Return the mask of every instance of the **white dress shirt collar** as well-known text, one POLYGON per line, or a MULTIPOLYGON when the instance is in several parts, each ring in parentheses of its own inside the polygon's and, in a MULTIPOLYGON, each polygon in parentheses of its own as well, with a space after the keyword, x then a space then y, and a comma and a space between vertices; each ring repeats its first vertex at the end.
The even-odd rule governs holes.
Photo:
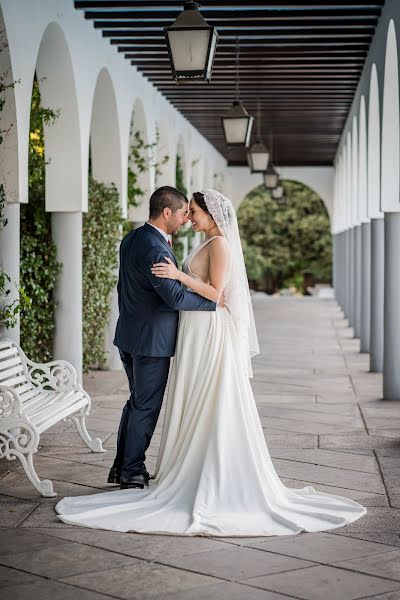
POLYGON ((167 242, 168 243, 169 241, 168 234, 164 231, 158 227, 153 224, 149 222, 147 222, 147 224, 154 228, 161 233, 164 238, 167 242))

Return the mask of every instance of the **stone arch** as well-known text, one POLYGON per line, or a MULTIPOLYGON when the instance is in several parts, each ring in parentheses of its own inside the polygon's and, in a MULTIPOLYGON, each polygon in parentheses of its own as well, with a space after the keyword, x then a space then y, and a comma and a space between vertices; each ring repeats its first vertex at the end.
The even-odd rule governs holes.
POLYGON ((108 69, 103 67, 98 74, 93 97, 90 130, 90 139, 92 170, 93 177, 97 180, 107 184, 114 183, 120 195, 120 202, 124 212, 126 208, 122 204, 122 192, 124 188, 124 180, 125 174, 122 173, 122 162, 120 133, 115 89, 108 69))
POLYGON ((54 124, 44 127, 46 164, 46 210, 54 212, 68 212, 81 211, 87 195, 87 176, 82 171, 82 164, 80 123, 76 90, 75 76, 70 52, 64 32, 58 24, 53 22, 48 25, 43 34, 38 53, 36 65, 36 72, 43 105, 59 111, 59 115, 54 124))
POLYGON ((367 160, 368 164, 367 168, 368 180, 368 200, 367 209, 369 218, 378 218, 383 216, 380 210, 380 182, 381 170, 380 117, 379 88, 376 64, 373 63, 370 76, 368 116, 368 145, 367 160))
POLYGON ((400 121, 398 57, 397 42, 394 22, 391 20, 388 28, 385 59, 385 66, 383 88, 382 127, 381 172, 381 210, 389 212, 400 212, 400 207, 399 197, 400 189, 399 167, 400 161, 400 121))

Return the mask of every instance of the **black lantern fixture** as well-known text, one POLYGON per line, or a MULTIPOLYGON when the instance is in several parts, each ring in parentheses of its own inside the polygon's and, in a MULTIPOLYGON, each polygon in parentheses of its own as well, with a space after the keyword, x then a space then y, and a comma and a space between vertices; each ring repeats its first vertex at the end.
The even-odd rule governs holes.
POLYGON ((277 186, 272 190, 271 194, 273 198, 273 199, 280 200, 282 199, 284 190, 280 180, 279 179, 277 186))
POLYGON ((209 81, 211 77, 212 68, 218 36, 216 29, 208 25, 199 11, 199 4, 195 2, 184 2, 184 10, 178 16, 173 25, 165 29, 165 35, 174 79, 179 82, 185 79, 197 79, 209 81))
POLYGON ((239 96, 239 38, 236 38, 236 81, 235 100, 230 108, 221 118, 225 141, 228 146, 241 146, 248 147, 250 141, 250 137, 253 124, 254 118, 248 114, 246 110, 240 101, 239 96))
POLYGON ((271 190, 275 188, 278 184, 279 179, 279 175, 278 173, 271 162, 270 162, 268 166, 267 171, 263 173, 264 179, 264 184, 266 188, 271 190))
MULTIPOLYGON (((279 175, 274 166, 273 165, 272 161, 269 161, 268 168, 263 174, 264 184, 267 189, 272 190, 277 187, 279 179, 279 175)), ((272 131, 270 137, 270 144, 271 156, 273 156, 273 142, 272 131)))
POLYGON ((260 102, 258 99, 257 122, 257 142, 253 144, 247 154, 249 166, 252 173, 262 173, 266 171, 268 166, 270 152, 269 151, 261 139, 260 126, 261 128, 260 106, 260 102))

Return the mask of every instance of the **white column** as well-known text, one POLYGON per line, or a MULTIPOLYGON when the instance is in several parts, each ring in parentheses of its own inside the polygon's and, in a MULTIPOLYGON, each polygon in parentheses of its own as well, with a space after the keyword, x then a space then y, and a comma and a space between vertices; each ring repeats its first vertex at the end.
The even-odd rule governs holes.
POLYGON ((383 377, 383 396, 385 400, 400 400, 400 212, 386 212, 384 216, 385 254, 384 281, 384 354, 383 377))
POLYGON ((362 243, 361 236, 361 225, 357 224, 354 228, 354 325, 353 323, 354 331, 354 337, 360 338, 361 324, 361 252, 362 243))
POLYGON ((361 319, 360 342, 360 352, 370 352, 370 308, 371 286, 371 222, 365 222, 361 224, 362 244, 361 256, 362 264, 361 291, 361 319))
POLYGON ((65 212, 52 213, 52 226, 53 238, 57 247, 57 259, 62 265, 62 270, 58 277, 55 292, 55 322, 54 355, 55 359, 64 359, 73 364, 81 381, 82 375, 83 351, 82 328, 82 212, 69 213, 65 212))
POLYGON ((383 322, 384 300, 384 266, 385 262, 384 249, 384 220, 381 218, 371 218, 371 286, 370 309, 370 372, 383 372, 383 322))
MULTIPOLYGON (((10 289, 10 293, 7 297, 6 302, 8 304, 19 297, 17 289, 19 285, 20 273, 20 203, 10 203, 5 206, 5 217, 7 220, 7 225, 1 230, 0 237, 0 262, 1 266, 11 279, 10 289)), ((20 338, 20 325, 19 320, 15 328, 0 331, 1 335, 12 339, 19 344, 20 338)))

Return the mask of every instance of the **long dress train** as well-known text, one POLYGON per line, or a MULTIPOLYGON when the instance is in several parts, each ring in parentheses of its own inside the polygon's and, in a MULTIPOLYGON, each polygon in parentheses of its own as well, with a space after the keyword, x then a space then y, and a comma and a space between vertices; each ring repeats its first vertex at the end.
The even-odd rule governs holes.
MULTIPOLYGON (((268 451, 249 380, 239 364, 236 351, 237 333, 229 311, 225 308, 217 308, 216 312, 181 312, 177 344, 166 392, 166 407, 163 430, 155 478, 145 490, 118 490, 87 496, 63 498, 56 506, 59 517, 65 523, 110 530, 193 536, 264 536, 296 534, 302 531, 317 532, 338 528, 356 520, 366 513, 366 508, 351 499, 318 491, 309 486, 299 489, 285 487, 278 477, 268 451)), ((188 258, 183 268, 190 275, 204 278, 204 268, 207 263, 207 239, 188 258)))

